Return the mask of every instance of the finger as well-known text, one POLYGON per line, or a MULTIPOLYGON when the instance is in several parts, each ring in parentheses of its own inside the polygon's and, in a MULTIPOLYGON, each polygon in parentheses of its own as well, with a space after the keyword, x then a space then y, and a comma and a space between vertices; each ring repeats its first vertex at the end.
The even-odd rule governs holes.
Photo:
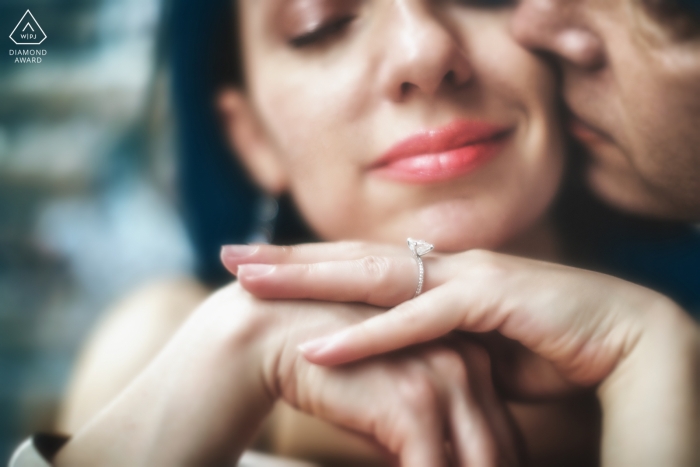
POLYGON ((460 391, 453 390, 450 405, 450 436, 457 461, 457 465, 464 467, 473 466, 497 467, 498 463, 497 445, 494 435, 482 409, 474 399, 468 388, 464 388, 460 391))
MULTIPOLYGON (((492 436, 483 443, 492 442, 490 451, 484 451, 482 455, 487 456, 493 455, 493 461, 500 466, 519 466, 525 454, 524 444, 514 420, 503 401, 496 392, 492 379, 491 366, 491 358, 485 349, 464 336, 458 339, 452 339, 453 345, 462 355, 468 369, 468 380, 465 395, 467 404, 471 404, 479 413, 473 418, 486 426, 478 427, 492 436)), ((462 439, 474 439, 469 430, 469 425, 462 423, 457 428, 457 435, 462 439)))
POLYGON ((454 330, 481 333, 496 331, 507 338, 518 342, 538 356, 549 361, 566 380, 579 386, 588 386, 598 383, 613 370, 621 355, 636 342, 637 334, 626 315, 628 305, 599 292, 613 286, 622 299, 637 294, 632 303, 640 303, 647 295, 641 294, 638 287, 603 275, 516 258, 479 260, 485 253, 478 253, 476 267, 466 269, 458 277, 382 314, 332 335, 303 344, 300 349, 309 361, 323 365, 339 364, 439 338, 454 330))
POLYGON ((398 456, 402 467, 448 466, 447 455, 445 445, 444 424, 442 418, 435 412, 426 417, 422 418, 421 422, 413 425, 407 430, 407 435, 401 442, 398 456))
POLYGON ((413 359, 406 360, 407 353, 400 352, 383 358, 335 369, 312 366, 312 371, 322 371, 339 377, 323 385, 315 385, 313 390, 321 392, 320 403, 315 403, 311 412, 333 423, 370 436, 398 460, 401 467, 448 466, 447 458, 444 408, 438 393, 421 360, 417 369, 413 359), (338 395, 343 395, 342 404, 338 404, 338 395))
POLYGON ((430 369, 436 386, 440 388, 441 399, 443 401, 448 437, 451 442, 453 457, 457 466, 470 466, 497 467, 497 455, 496 442, 490 426, 486 419, 484 411, 470 386, 470 382, 473 377, 472 370, 459 351, 455 351, 448 344, 447 348, 440 346, 431 351, 429 347, 418 347, 429 350, 423 352, 424 358, 430 369))
MULTIPOLYGON (((417 368, 411 365, 404 367, 402 375, 396 377, 394 392, 392 399, 395 409, 388 425, 389 431, 400 435, 398 453, 402 466, 420 467, 430 465, 448 466, 448 459, 446 431, 447 426, 445 398, 440 389, 441 382, 427 361, 420 358, 417 368)), ((421 356, 420 352, 416 351, 415 355, 421 356)), ((414 351, 409 351, 406 355, 410 355, 414 351)), ((387 431, 385 427, 382 431, 387 431)))
POLYGON ((461 296, 450 289, 454 288, 451 282, 424 293, 412 300, 403 303, 393 309, 331 335, 310 341, 300 346, 301 351, 308 361, 321 365, 336 365, 375 355, 381 354, 416 344, 430 341, 443 336, 462 326, 463 318, 459 312, 461 303, 461 296))
POLYGON ((280 246, 259 244, 253 245, 229 245, 222 247, 221 254, 222 263, 231 273, 236 274, 238 266, 242 264, 271 264, 310 263, 335 260, 350 260, 372 255, 391 256, 408 254, 408 250, 392 245, 377 244, 360 242, 337 242, 333 243, 325 242, 288 246, 280 246))
POLYGON ((518 342, 508 339, 497 333, 487 333, 470 337, 486 347, 492 361, 493 380, 500 394, 511 401, 534 402, 565 394, 573 394, 581 391, 582 387, 566 380, 554 364, 531 351, 518 342))
MULTIPOLYGON (((368 256, 353 260, 324 262, 305 264, 288 264, 270 265, 248 264, 240 265, 237 274, 241 284, 246 290, 260 298, 271 299, 310 299, 327 301, 360 302, 378 306, 388 307, 397 305, 414 297, 419 278, 419 269, 414 257, 408 255, 400 257, 368 256)), ((440 262, 425 258, 424 263, 424 293, 447 281, 447 275, 441 273, 440 262)))

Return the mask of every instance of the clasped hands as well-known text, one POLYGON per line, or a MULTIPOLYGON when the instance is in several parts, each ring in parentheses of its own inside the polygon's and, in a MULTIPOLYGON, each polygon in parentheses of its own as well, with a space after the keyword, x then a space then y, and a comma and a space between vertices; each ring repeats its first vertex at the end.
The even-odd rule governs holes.
POLYGON ((237 275, 242 286, 257 297, 268 299, 302 299, 364 303, 392 310, 323 337, 308 341, 299 347, 308 361, 325 366, 339 365, 436 339, 457 330, 478 335, 493 357, 494 376, 504 394, 520 399, 558 397, 582 387, 595 387, 603 410, 602 465, 697 465, 700 461, 698 442, 699 391, 697 373, 700 362, 697 325, 675 303, 654 291, 605 275, 543 262, 477 250, 455 254, 434 255, 424 258, 426 273, 424 293, 413 299, 417 274, 414 259, 399 247, 358 243, 325 243, 293 247, 257 246, 235 246, 224 249, 222 259, 229 270, 237 275))
POLYGON ((607 466, 690 466, 698 464, 698 328, 675 303, 654 292, 614 278, 571 268, 482 251, 426 256, 424 293, 415 298, 416 262, 407 250, 391 246, 356 243, 327 243, 294 247, 242 246, 224 248, 221 260, 240 280, 214 294, 193 313, 157 357, 110 405, 76 434, 56 458, 56 465, 226 465, 246 448, 279 398, 302 411, 376 441, 394 461, 405 467, 518 465, 521 460, 517 432, 500 396, 524 399, 558 397, 581 387, 595 387, 603 412, 602 465, 607 466))

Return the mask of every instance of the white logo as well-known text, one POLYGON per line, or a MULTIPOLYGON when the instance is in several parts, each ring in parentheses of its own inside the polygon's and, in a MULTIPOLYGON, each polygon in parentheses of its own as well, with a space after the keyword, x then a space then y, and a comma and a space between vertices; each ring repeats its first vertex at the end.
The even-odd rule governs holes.
POLYGON ((10 35, 10 37, 16 45, 40 45, 47 37, 43 30, 30 11, 27 10, 10 35))

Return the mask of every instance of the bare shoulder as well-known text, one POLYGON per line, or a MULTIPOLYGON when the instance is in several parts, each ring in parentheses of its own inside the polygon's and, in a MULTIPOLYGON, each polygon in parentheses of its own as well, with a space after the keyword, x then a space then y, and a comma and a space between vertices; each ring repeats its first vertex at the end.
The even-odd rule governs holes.
POLYGON ((139 331, 132 326, 138 324, 144 328, 158 328, 150 330, 166 330, 170 328, 176 328, 189 316, 193 309, 205 300, 211 291, 193 278, 182 277, 155 282, 138 289, 115 304, 106 314, 102 323, 101 331, 110 327, 127 328, 123 329, 130 334, 139 331))
POLYGON ((192 278, 176 278, 148 284, 125 297, 105 312, 83 349, 76 363, 70 383, 59 414, 57 429, 66 432, 73 432, 94 415, 125 387, 155 356, 196 307, 212 292, 192 278))

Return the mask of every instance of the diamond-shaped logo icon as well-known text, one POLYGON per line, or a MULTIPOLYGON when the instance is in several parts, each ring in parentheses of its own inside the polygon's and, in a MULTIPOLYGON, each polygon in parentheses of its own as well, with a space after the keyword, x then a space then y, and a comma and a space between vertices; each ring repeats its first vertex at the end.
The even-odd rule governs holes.
POLYGON ((16 45, 40 45, 47 37, 43 30, 30 11, 27 10, 17 25, 9 36, 16 45))

